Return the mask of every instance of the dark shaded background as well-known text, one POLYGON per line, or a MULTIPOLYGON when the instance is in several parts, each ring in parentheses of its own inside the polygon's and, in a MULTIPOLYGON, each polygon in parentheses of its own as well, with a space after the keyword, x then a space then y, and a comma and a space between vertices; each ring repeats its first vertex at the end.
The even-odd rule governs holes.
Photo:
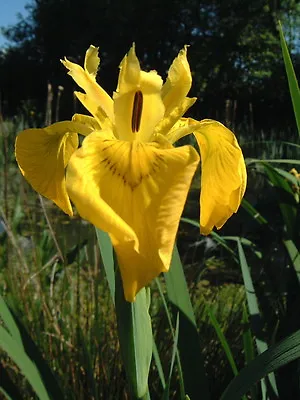
POLYGON ((82 64, 85 52, 91 43, 99 47, 102 62, 98 80, 108 92, 112 93, 116 86, 119 63, 132 44, 136 42, 137 54, 144 69, 156 69, 164 78, 171 62, 185 44, 191 45, 188 55, 193 75, 193 84, 191 95, 200 98, 190 113, 196 118, 216 118, 222 121, 251 126, 252 130, 263 129, 295 127, 276 26, 278 18, 282 20, 296 70, 299 71, 300 63, 299 45, 293 36, 299 26, 299 5, 296 1, 256 0, 203 1, 191 0, 96 0, 33 0, 28 4, 29 18, 20 20, 18 24, 4 29, 5 36, 11 41, 11 47, 0 52, 0 76, 1 110, 5 118, 22 112, 27 113, 34 110, 42 125, 46 106, 47 82, 51 82, 55 96, 58 85, 65 87, 60 106, 60 118, 70 118, 74 110, 72 91, 76 88, 58 59, 65 57, 82 64))

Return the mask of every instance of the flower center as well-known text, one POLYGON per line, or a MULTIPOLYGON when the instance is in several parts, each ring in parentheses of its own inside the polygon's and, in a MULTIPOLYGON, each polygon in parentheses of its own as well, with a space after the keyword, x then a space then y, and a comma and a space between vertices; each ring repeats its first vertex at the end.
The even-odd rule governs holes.
POLYGON ((105 144, 102 149, 102 159, 101 163, 105 165, 106 170, 110 172, 114 176, 120 180, 125 186, 129 186, 133 192, 143 181, 144 179, 148 179, 166 165, 163 157, 157 149, 155 145, 146 145, 137 141, 129 142, 122 141, 104 140, 105 144))
POLYGON ((143 106, 143 95, 141 91, 137 91, 135 94, 133 102, 133 107, 131 125, 133 134, 134 133, 138 132, 140 127, 141 118, 143 106))

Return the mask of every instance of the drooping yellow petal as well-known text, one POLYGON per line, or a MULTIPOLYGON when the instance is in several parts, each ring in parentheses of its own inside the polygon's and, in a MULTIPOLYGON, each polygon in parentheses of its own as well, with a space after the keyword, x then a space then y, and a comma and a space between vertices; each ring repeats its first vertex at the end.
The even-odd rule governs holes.
POLYGON ((71 62, 65 58, 65 60, 60 60, 69 71, 68 73, 80 87, 87 93, 81 97, 77 95, 84 105, 87 104, 90 112, 96 117, 96 112, 100 106, 103 111, 113 122, 113 102, 111 97, 106 92, 96 81, 96 74, 100 60, 98 56, 98 48, 91 46, 86 53, 84 65, 84 69, 77 64, 71 62))
POLYGON ((147 72, 141 71, 139 62, 136 56, 134 46, 133 46, 120 64, 120 71, 117 90, 114 94, 114 101, 115 123, 118 138, 122 140, 133 140, 137 138, 142 141, 151 141, 155 126, 163 117, 165 109, 161 97, 162 78, 154 71, 147 72))
POLYGON ((65 182, 65 168, 72 154, 78 148, 78 136, 76 132, 90 132, 91 129, 77 122, 66 121, 57 123, 42 129, 28 129, 20 132, 16 139, 15 149, 16 157, 19 166, 22 173, 26 179, 36 191, 55 202, 63 211, 71 216, 73 214, 72 209, 66 189, 65 182))
POLYGON ((191 87, 192 79, 189 64, 187 60, 187 46, 185 46, 174 60, 168 72, 168 76, 166 81, 162 88, 162 97, 166 110, 164 115, 168 115, 176 107, 182 102, 188 93, 191 87))
POLYGON ((202 120, 200 125, 194 133, 200 149, 201 157, 201 166, 202 170, 201 175, 200 212, 200 232, 206 235, 210 233, 215 225, 219 230, 224 224, 238 209, 245 191, 247 177, 245 164, 242 152, 233 133, 219 122, 211 120, 202 120))
POLYGON ((199 161, 199 157, 196 151, 191 147, 172 148, 165 139, 158 143, 144 143, 137 141, 130 142, 117 140, 109 140, 106 132, 94 132, 84 139, 82 147, 72 155, 67 171, 67 186, 68 192, 78 211, 83 218, 87 219, 97 227, 108 232, 111 238, 117 254, 122 276, 125 298, 129 301, 134 301, 136 293, 162 271, 167 271, 169 267, 176 234, 180 218, 191 181, 199 161))

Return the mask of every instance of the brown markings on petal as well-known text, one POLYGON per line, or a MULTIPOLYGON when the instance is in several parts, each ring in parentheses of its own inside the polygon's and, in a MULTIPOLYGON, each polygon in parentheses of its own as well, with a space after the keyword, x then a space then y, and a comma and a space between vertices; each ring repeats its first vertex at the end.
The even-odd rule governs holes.
POLYGON ((141 91, 137 91, 135 94, 133 103, 133 107, 131 124, 132 132, 135 133, 139 131, 142 113, 143 107, 143 95, 141 91))
POLYGON ((131 162, 132 157, 142 157, 145 155, 140 152, 144 146, 139 142, 135 152, 133 152, 132 144, 127 151, 121 150, 127 147, 128 143, 124 142, 120 145, 116 145, 116 142, 112 142, 102 148, 102 155, 103 157, 100 163, 104 165, 107 171, 114 176, 120 179, 121 185, 128 186, 133 191, 141 185, 143 181, 149 179, 159 172, 160 169, 166 167, 166 163, 163 155, 158 153, 153 153, 152 158, 149 162, 148 168, 144 172, 136 173, 136 166, 133 167, 131 162), (124 166, 124 159, 121 163, 121 157, 125 157, 126 162, 124 166))

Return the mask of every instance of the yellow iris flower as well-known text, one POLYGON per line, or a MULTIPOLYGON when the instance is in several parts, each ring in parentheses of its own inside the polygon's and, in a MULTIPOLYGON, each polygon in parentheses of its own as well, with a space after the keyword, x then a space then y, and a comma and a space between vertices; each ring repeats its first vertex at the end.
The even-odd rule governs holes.
POLYGON ((206 235, 210 233, 214 226, 220 229, 230 216, 237 211, 244 193, 246 184, 246 170, 243 156, 234 134, 219 122, 211 120, 196 121, 182 116, 197 99, 186 97, 190 89, 192 80, 185 47, 171 64, 165 84, 155 71, 146 72, 142 71, 133 46, 121 62, 117 89, 111 98, 95 80, 100 61, 97 47, 91 46, 86 52, 84 68, 66 59, 62 62, 72 77, 85 93, 75 92, 76 96, 92 116, 74 114, 72 121, 59 122, 42 129, 29 129, 20 133, 16 140, 16 156, 21 172, 35 190, 56 203, 65 213, 72 215, 71 199, 81 216, 109 234, 117 255, 122 277, 126 301, 134 301, 136 293, 162 272, 168 271, 179 222, 190 185, 200 159, 196 150, 191 146, 173 147, 174 142, 186 135, 193 133, 199 145, 201 158, 201 173, 200 218, 201 232, 206 235), (78 133, 86 136, 78 149, 78 133))

